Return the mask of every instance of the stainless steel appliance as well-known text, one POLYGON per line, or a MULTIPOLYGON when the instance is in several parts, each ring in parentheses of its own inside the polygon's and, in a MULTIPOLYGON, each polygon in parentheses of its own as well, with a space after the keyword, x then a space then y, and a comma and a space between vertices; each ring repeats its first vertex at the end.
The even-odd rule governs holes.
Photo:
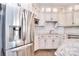
POLYGON ((23 56, 27 55, 31 55, 32 47, 33 44, 31 39, 30 38, 30 33, 31 35, 30 29, 31 27, 30 26, 33 14, 31 14, 33 13, 24 9, 19 5, 19 7, 16 3, 16 5, 11 5, 5 4, 7 5, 3 5, 3 12, 4 10, 3 14, 2 29, 3 34, 2 35, 2 51, 3 55, 4 55, 8 56, 6 55, 11 56, 21 56, 19 55, 23 56), (30 51, 29 52, 29 53, 26 52, 30 51))
POLYGON ((2 44, 2 34, 1 36, 2 32, 2 28, 1 30, 2 26, 2 7, 0 3, 0 57, 1 55, 2 44))

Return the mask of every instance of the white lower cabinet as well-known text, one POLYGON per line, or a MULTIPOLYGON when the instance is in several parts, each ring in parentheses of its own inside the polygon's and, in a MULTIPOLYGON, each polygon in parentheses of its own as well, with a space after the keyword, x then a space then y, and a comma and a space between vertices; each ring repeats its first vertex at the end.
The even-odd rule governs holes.
POLYGON ((39 44, 39 49, 45 49, 46 47, 46 40, 44 39, 40 39, 39 44))
POLYGON ((35 37, 39 37, 34 40, 35 41, 34 44, 34 50, 45 49, 57 49, 63 42, 63 41, 65 38, 64 34, 40 34, 42 35, 38 35, 35 37))
POLYGON ((56 39, 54 42, 54 44, 53 48, 56 49, 59 47, 59 40, 56 39))
POLYGON ((59 45, 59 40, 55 39, 47 39, 43 40, 43 39, 38 42, 40 42, 39 47, 40 45, 39 49, 57 49, 59 45))
POLYGON ((52 49, 52 40, 51 39, 47 39, 46 42, 46 49, 52 49))

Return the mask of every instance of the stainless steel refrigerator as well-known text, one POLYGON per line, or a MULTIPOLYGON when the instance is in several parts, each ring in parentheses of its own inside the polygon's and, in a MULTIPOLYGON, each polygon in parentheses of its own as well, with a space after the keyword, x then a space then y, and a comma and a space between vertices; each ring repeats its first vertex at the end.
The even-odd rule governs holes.
POLYGON ((11 3, 11 5, 7 4, 3 4, 5 5, 2 5, 2 9, 3 13, 2 18, 2 35, 1 33, 2 37, 2 47, 1 52, 2 50, 2 55, 7 56, 27 56, 32 55, 33 49, 33 39, 30 38, 32 38, 31 33, 30 29, 31 31, 31 24, 33 15, 32 12, 28 11, 25 9, 21 7, 21 5, 16 4, 12 5, 11 3))

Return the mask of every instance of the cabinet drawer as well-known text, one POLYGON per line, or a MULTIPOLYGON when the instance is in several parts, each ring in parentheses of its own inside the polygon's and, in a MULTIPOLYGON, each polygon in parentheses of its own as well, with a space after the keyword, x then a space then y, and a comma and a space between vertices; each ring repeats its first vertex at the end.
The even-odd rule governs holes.
POLYGON ((46 47, 46 40, 42 39, 39 41, 39 48, 41 49, 45 49, 46 47))

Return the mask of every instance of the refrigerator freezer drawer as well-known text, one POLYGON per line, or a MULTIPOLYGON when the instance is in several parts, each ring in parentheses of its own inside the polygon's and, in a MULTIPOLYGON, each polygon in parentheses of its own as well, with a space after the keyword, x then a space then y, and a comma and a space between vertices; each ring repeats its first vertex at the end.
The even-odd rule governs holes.
POLYGON ((28 49, 30 54, 31 50, 31 46, 34 45, 32 43, 27 45, 26 45, 16 48, 8 50, 6 50, 6 56, 28 56, 28 49))

